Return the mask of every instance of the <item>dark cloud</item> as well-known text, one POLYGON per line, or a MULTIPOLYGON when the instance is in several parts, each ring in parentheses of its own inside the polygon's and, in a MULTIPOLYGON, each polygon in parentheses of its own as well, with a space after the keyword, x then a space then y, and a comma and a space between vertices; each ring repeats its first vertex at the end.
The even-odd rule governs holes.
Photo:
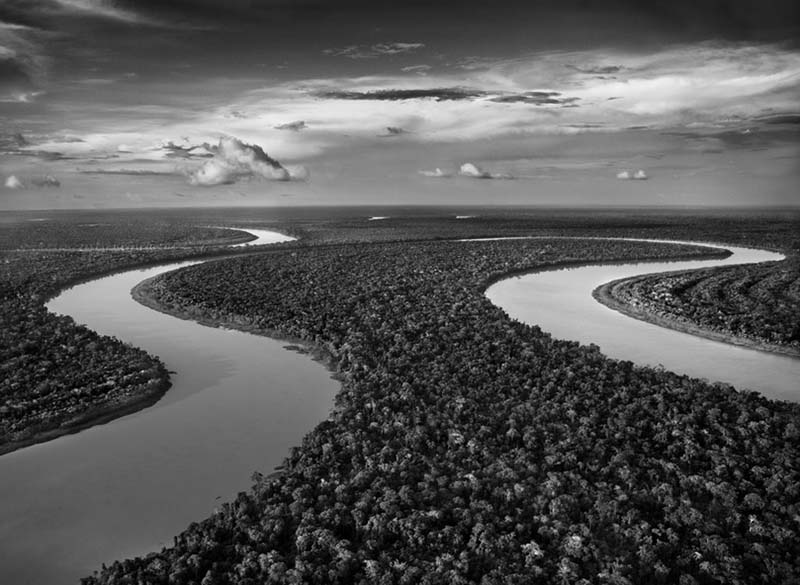
POLYGON ((453 88, 409 89, 391 89, 362 92, 356 91, 341 91, 335 90, 314 92, 313 96, 329 99, 358 100, 387 101, 395 101, 415 99, 433 99, 437 101, 444 101, 467 100, 485 96, 486 92, 477 90, 455 87, 453 88))
POLYGON ((30 146, 30 143, 26 137, 21 133, 16 133, 0 135, 0 151, 14 151, 26 146, 30 146))
POLYGON ((188 159, 197 158, 208 158, 213 157, 218 147, 208 143, 204 143, 197 145, 180 145, 176 144, 172 141, 169 141, 160 147, 167 152, 166 156, 169 158, 188 159))
POLYGON ((602 76, 617 73, 623 70, 624 68, 618 65, 598 66, 579 67, 581 66, 570 65, 569 68, 585 74, 600 75, 602 76))
POLYGON ((379 136, 390 137, 402 135, 408 133, 408 131, 400 127, 388 126, 386 129, 386 133, 379 136))
POLYGON ((7 134, 0 134, 0 153, 10 155, 29 157, 48 161, 63 160, 68 158, 63 153, 59 152, 32 149, 36 142, 19 132, 7 134))
POLYGON ((0 52, 0 92, 4 93, 27 91, 31 91, 34 86, 33 82, 24 63, 12 57, 3 58, 3 54, 0 52))
POLYGON ((301 121, 296 121, 278 125, 273 128, 280 130, 300 131, 308 127, 305 121, 299 120, 301 121))
POLYGON ((573 97, 561 97, 561 92, 531 91, 518 94, 505 95, 493 98, 489 101, 501 103, 522 103, 535 105, 539 106, 544 105, 573 105, 581 98, 573 97))
MULTIPOLYGON (((794 0, 652 0, 561 0, 557 3, 509 1, 487 3, 483 0, 439 0, 434 3, 417 1, 400 3, 395 0, 228 0, 222 6, 220 0, 118 0, 115 4, 122 8, 157 17, 174 19, 194 17, 217 23, 232 20, 258 22, 284 14, 307 21, 317 17, 322 23, 326 17, 339 16, 346 22, 357 22, 361 29, 398 22, 440 31, 445 28, 469 27, 473 31, 499 22, 498 14, 505 15, 505 27, 516 24, 530 35, 531 22, 538 26, 538 30, 563 36, 572 33, 563 25, 566 20, 577 25, 574 33, 606 40, 601 36, 604 32, 611 38, 645 36, 655 30, 676 34, 728 39, 779 38, 791 39, 798 28, 798 3, 794 0)), ((14 3, 42 3, 36 0, 3 0, 14 3)))
POLYGON ((788 114, 782 115, 773 116, 766 118, 760 118, 759 121, 767 124, 776 125, 780 125, 784 124, 791 125, 796 125, 800 124, 800 114, 788 114))

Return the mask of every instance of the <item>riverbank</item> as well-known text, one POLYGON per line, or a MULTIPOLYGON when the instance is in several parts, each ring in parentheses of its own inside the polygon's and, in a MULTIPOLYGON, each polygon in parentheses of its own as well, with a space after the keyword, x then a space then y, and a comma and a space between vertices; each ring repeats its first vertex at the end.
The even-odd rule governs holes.
POLYGON ((631 278, 624 278, 605 283, 593 290, 592 295, 594 299, 611 309, 632 318, 670 329, 704 338, 760 351, 800 358, 800 351, 790 348, 728 333, 709 330, 687 321, 658 314, 643 308, 637 307, 618 299, 617 291, 622 287, 627 287, 653 275, 641 275, 631 278))
POLYGON ((132 414, 155 404, 164 396, 171 386, 168 373, 165 367, 159 363, 158 368, 162 378, 153 380, 157 383, 146 392, 132 397, 131 401, 122 401, 118 400, 114 403, 85 412, 74 418, 63 422, 56 428, 49 428, 33 432, 29 437, 0 444, 0 456, 26 447, 45 442, 64 436, 77 433, 97 425, 101 425, 126 415, 132 414))
POLYGON ((131 296, 135 301, 148 308, 175 318, 194 322, 207 327, 230 329, 270 338, 277 341, 288 342, 284 348, 288 351, 293 351, 307 356, 326 367, 331 373, 332 378, 341 381, 341 375, 338 368, 338 357, 323 346, 295 336, 288 335, 276 329, 261 328, 256 326, 220 318, 216 318, 188 311, 160 302, 155 286, 162 275, 157 275, 142 281, 131 290, 131 296))

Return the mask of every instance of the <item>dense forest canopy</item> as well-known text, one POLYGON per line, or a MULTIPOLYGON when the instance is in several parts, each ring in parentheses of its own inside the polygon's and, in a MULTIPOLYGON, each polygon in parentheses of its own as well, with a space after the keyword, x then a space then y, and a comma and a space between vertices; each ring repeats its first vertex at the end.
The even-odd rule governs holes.
POLYGON ((482 295, 485 284, 501 274, 560 263, 676 254, 666 245, 570 240, 479 242, 449 242, 330 246, 208 263, 164 275, 151 283, 149 294, 169 311, 306 339, 327 351, 344 380, 334 415, 308 435, 276 479, 257 478, 254 488, 175 538, 174 546, 144 558, 116 563, 86 583, 523 583, 531 581, 574 583, 657 583, 790 582, 800 574, 797 527, 800 439, 797 407, 667 372, 606 359, 596 347, 555 340, 537 328, 514 322, 482 295))
POLYGON ((700 249, 617 242, 548 239, 495 242, 447 242, 456 238, 512 236, 608 236, 701 240, 782 249, 791 260, 757 268, 764 283, 775 282, 798 252, 798 214, 571 212, 480 213, 460 219, 422 214, 371 222, 348 213, 298 212, 296 217, 255 210, 198 210, 151 213, 76 212, 49 217, 7 216, 0 223, 0 369, 0 440, 6 450, 61 425, 124 405, 140 408, 163 392, 169 376, 158 358, 45 311, 44 300, 72 283, 123 269, 187 258, 231 255, 223 245, 247 239, 210 225, 250 226, 287 232, 301 239, 175 272, 151 282, 145 292, 168 311, 305 341, 324 353, 343 381, 335 412, 294 449, 278 477, 256 477, 252 489, 176 537, 172 547, 140 559, 118 561, 86 583, 526 583, 533 579, 563 583, 791 583, 800 576, 797 517, 800 513, 800 425, 797 405, 770 401, 752 393, 605 358, 597 347, 557 340, 536 327, 514 322, 482 296, 485 285, 502 275, 567 263, 709 253, 700 249))

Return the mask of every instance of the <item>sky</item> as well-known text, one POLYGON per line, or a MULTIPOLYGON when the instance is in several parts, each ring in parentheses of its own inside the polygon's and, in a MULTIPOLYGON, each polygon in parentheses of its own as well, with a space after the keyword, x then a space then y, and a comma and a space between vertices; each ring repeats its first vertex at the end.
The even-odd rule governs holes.
POLYGON ((800 4, 793 0, 583 0, 537 1, 189 0, 0 0, 0 209, 223 205, 338 205, 342 204, 800 206, 800 4))

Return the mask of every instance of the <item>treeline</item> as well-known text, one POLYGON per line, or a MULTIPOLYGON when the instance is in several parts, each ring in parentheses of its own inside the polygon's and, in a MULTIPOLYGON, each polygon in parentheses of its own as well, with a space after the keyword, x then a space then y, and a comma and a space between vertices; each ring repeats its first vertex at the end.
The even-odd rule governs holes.
POLYGON ((50 218, 21 218, 17 221, 0 224, 0 250, 25 249, 29 250, 78 248, 85 249, 114 247, 119 248, 148 246, 155 247, 190 247, 223 245, 247 241, 253 238, 246 234, 211 227, 194 225, 185 221, 167 220, 143 214, 119 213, 111 214, 107 213, 99 215, 74 214, 66 217, 50 218))
POLYGON ((307 242, 326 241, 349 242, 518 236, 584 236, 671 239, 689 241, 698 240, 769 249, 800 252, 800 211, 762 213, 754 212, 696 211, 680 213, 669 211, 664 212, 612 210, 535 210, 522 208, 514 210, 495 209, 484 211, 482 215, 461 219, 454 217, 399 216, 377 221, 367 221, 365 217, 343 218, 335 222, 315 221, 297 221, 296 225, 307 242))
POLYGON ((675 255, 674 247, 635 243, 554 240, 469 243, 409 243, 323 247, 202 264, 159 277, 150 292, 173 312, 200 314, 231 324, 278 332, 312 341, 328 353, 344 380, 332 417, 312 431, 286 461, 284 473, 275 478, 256 477, 254 488, 176 537, 173 546, 143 558, 116 562, 84 584, 151 584, 396 583, 400 584, 519 583, 682 583, 792 583, 800 579, 800 438, 799 407, 663 371, 605 358, 596 347, 553 339, 538 328, 513 321, 482 294, 487 283, 501 274, 560 263, 675 255))
POLYGON ((618 301, 655 316, 693 325, 710 332, 742 338, 766 345, 776 346, 800 355, 800 258, 795 256, 781 262, 725 267, 674 274, 639 277, 614 284, 608 291, 618 301))

